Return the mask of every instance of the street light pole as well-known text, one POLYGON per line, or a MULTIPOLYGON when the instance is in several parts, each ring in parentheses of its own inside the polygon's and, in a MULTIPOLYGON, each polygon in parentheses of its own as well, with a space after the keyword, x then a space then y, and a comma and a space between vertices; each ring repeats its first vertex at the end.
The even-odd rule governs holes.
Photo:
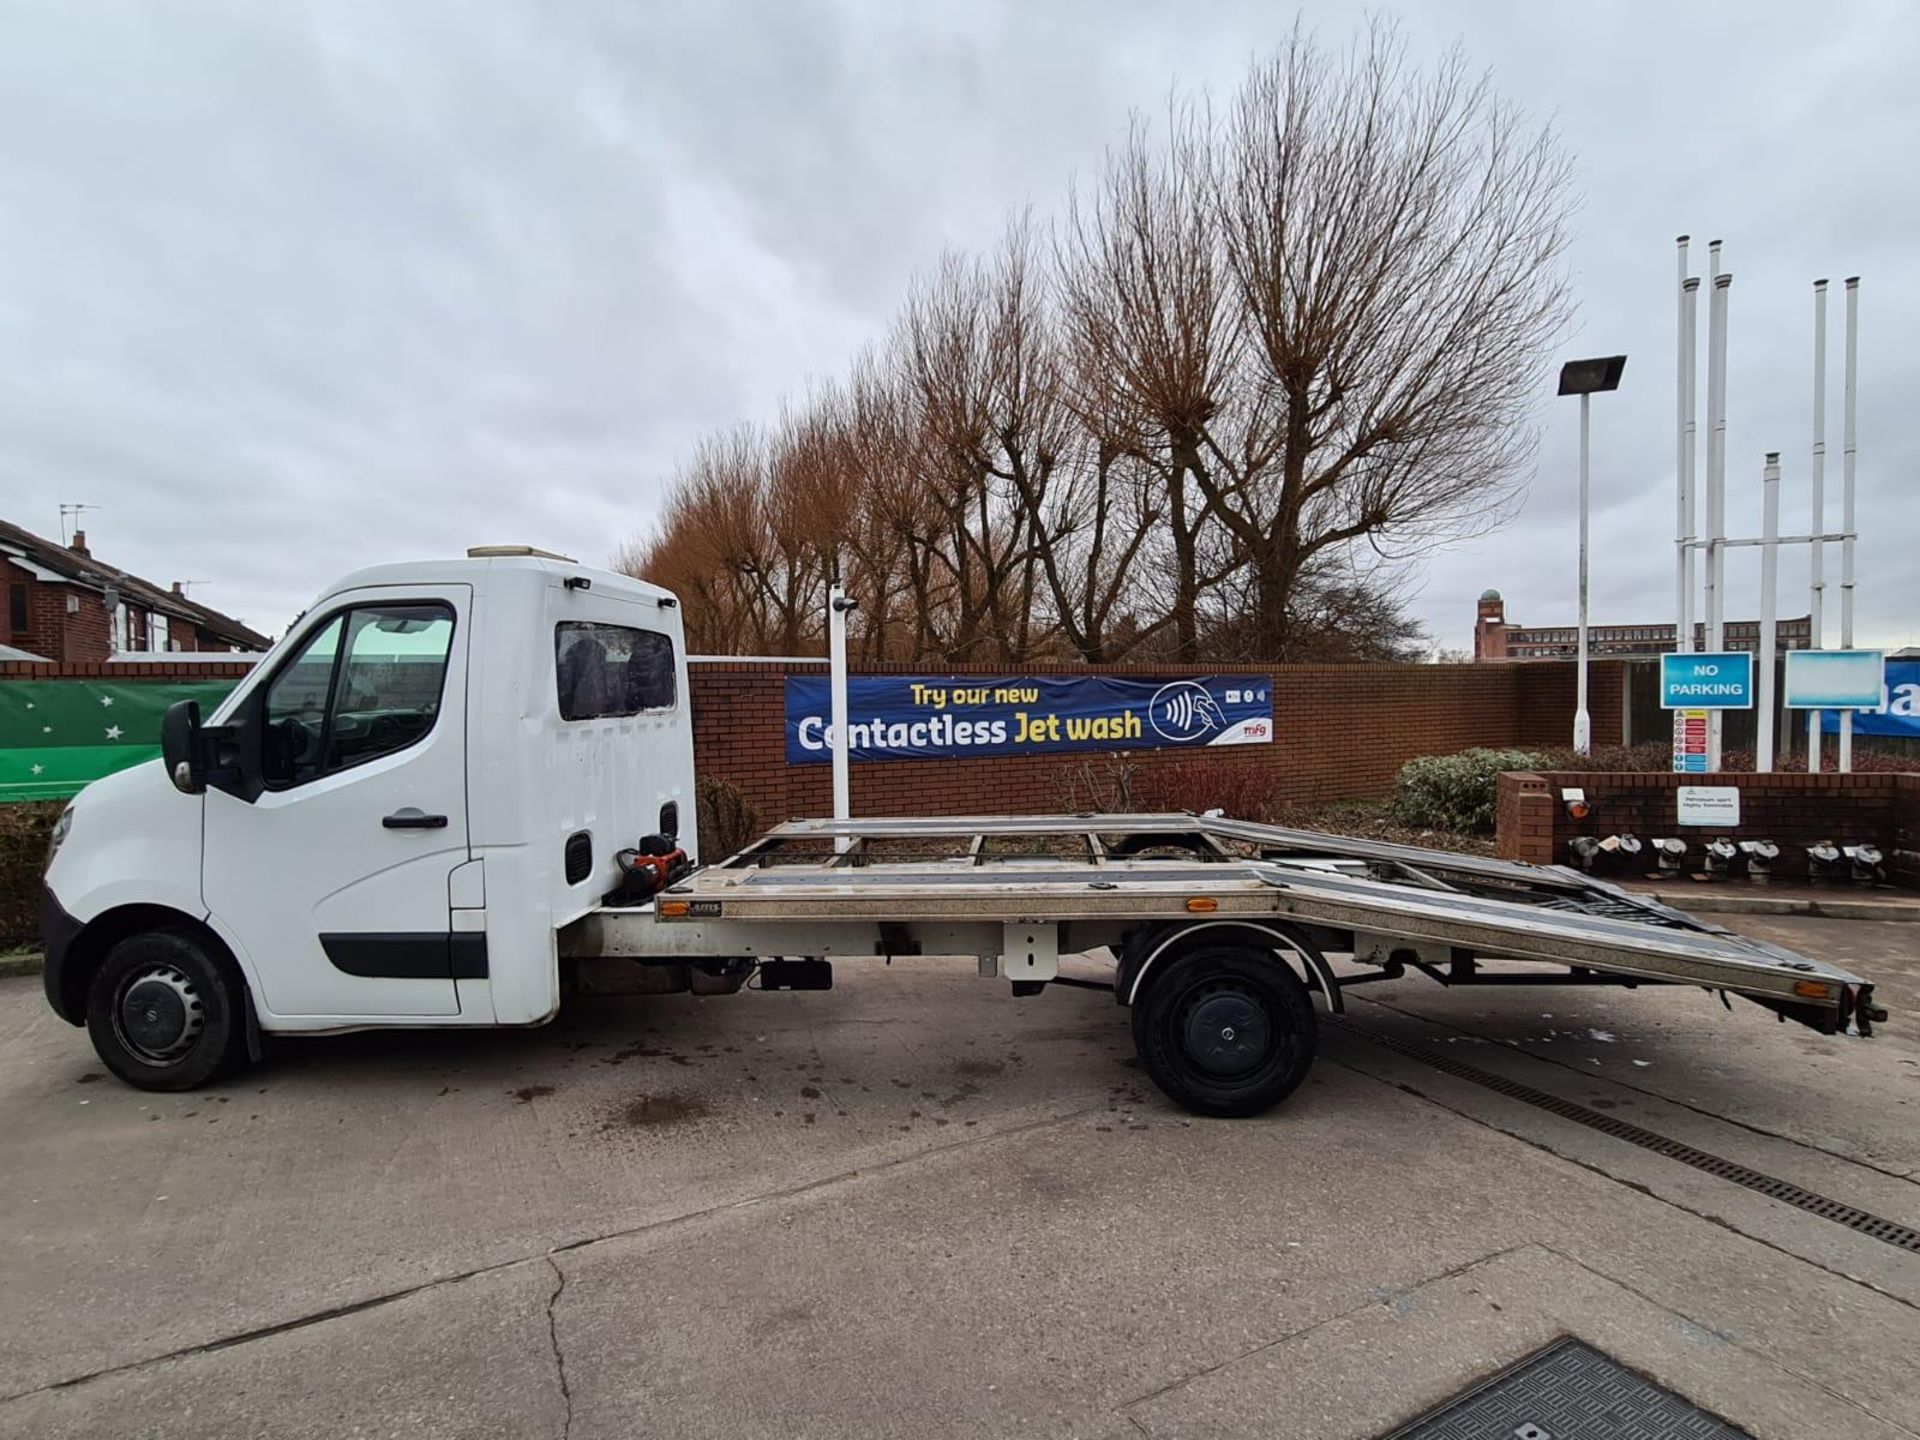
POLYGON ((1590 409, 1591 392, 1581 392, 1580 397, 1578 620, 1577 691, 1573 735, 1575 753, 1583 757, 1591 754, 1591 724, 1588 701, 1589 619, 1590 409))
POLYGON ((1577 690, 1573 742, 1576 753, 1582 756, 1591 754, 1591 721, 1588 703, 1589 630, 1590 439, 1590 395, 1617 389, 1624 369, 1625 355, 1567 362, 1560 372, 1558 394, 1580 396, 1579 521, 1577 690))

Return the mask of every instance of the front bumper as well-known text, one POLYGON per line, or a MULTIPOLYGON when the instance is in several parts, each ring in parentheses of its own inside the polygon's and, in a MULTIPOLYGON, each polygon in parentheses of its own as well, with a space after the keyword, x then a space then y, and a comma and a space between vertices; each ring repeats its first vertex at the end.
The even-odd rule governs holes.
POLYGON ((71 998, 76 1002, 70 1006, 64 979, 66 963, 73 943, 83 928, 82 923, 66 912, 50 887, 43 885, 41 927, 44 949, 43 985, 51 1008, 69 1023, 78 1026, 85 1023, 85 994, 71 998))

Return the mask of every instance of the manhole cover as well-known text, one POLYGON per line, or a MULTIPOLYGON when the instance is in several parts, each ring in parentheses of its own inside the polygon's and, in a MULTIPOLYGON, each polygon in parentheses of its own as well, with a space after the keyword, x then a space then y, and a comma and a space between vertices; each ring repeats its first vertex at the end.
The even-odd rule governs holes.
POLYGON ((1745 1434, 1575 1339, 1562 1339, 1493 1379, 1478 1385, 1383 1440, 1629 1440, 1752 1440, 1745 1434))

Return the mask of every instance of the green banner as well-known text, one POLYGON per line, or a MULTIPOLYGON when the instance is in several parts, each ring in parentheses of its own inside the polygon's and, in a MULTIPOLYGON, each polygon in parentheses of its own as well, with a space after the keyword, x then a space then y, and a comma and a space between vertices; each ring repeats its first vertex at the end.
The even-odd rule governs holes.
POLYGON ((0 802, 70 798, 90 781, 158 756, 161 718, 168 706, 181 699, 197 700, 208 715, 238 681, 227 679, 202 681, 0 680, 0 802))

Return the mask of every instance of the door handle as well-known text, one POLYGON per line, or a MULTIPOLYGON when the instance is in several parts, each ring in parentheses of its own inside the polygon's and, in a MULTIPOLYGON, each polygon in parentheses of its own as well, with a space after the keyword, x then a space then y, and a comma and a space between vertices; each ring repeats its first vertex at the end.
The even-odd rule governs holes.
POLYGON ((448 817, 443 814, 427 814, 414 807, 406 807, 382 818, 382 826, 388 829, 434 829, 445 828, 448 824, 448 817))

